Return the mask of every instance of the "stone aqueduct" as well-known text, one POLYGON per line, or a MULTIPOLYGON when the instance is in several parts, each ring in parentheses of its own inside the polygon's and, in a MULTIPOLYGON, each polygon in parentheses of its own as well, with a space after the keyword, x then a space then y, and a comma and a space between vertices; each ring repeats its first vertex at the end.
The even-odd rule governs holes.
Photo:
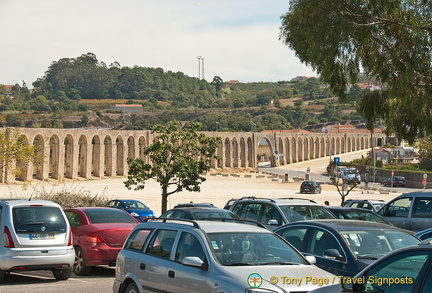
MULTIPOLYGON (((84 179, 123 176, 128 174, 127 157, 140 158, 147 162, 148 158, 144 156, 143 149, 153 141, 153 134, 148 130, 76 129, 18 128, 19 137, 26 142, 36 146, 39 152, 38 159, 30 164, 24 164, 16 161, 11 168, 3 168, 0 177, 1 182, 56 179, 54 180, 71 179, 84 179)), ((222 137, 222 142, 216 151, 221 160, 212 162, 212 168, 256 168, 258 163, 258 147, 265 139, 270 154, 278 153, 278 165, 284 165, 332 155, 332 156, 348 152, 370 148, 372 142, 375 146, 380 134, 371 137, 369 133, 338 133, 334 134, 318 133, 288 133, 287 132, 249 132, 245 133, 223 132, 202 132, 209 137, 222 137)))

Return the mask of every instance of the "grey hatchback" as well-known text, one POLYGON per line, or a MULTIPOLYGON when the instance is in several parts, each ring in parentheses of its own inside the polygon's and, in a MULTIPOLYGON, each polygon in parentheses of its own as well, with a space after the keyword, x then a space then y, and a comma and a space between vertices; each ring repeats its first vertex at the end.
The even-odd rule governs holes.
POLYGON ((298 292, 307 292, 325 284, 331 284, 335 279, 333 275, 309 263, 314 261, 313 257, 306 258, 279 236, 264 228, 238 223, 171 219, 148 219, 135 227, 118 256, 113 291, 115 293, 173 292, 180 293, 240 293, 271 292, 275 293, 298 292))
POLYGON ((415 191, 417 192, 412 192, 403 194, 390 201, 382 208, 377 212, 382 216, 388 220, 394 225, 398 227, 416 232, 432 227, 432 192, 415 191))
POLYGON ((70 277, 75 257, 75 253, 72 243, 72 236, 71 229, 64 213, 59 205, 51 201, 37 200, 30 200, 8 199, 6 200, 0 200, 0 228, 4 235, 0 239, 0 281, 2 281, 6 273, 39 270, 48 270, 52 271, 55 278, 59 280, 65 280, 70 277))

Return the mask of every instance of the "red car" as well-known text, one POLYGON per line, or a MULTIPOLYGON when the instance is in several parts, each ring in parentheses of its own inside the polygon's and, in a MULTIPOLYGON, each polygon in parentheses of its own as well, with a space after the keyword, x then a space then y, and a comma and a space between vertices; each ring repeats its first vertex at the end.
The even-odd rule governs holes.
POLYGON ((89 275, 93 266, 106 265, 111 266, 115 265, 117 256, 130 232, 138 222, 135 218, 128 213, 119 209, 99 207, 80 207, 65 209, 64 211, 72 229, 73 239, 73 243, 75 250, 75 261, 73 270, 76 275, 89 275))
POLYGON ((391 186, 395 187, 398 186, 405 187, 406 183, 405 177, 401 176, 393 176, 384 180, 382 183, 385 186, 391 186))

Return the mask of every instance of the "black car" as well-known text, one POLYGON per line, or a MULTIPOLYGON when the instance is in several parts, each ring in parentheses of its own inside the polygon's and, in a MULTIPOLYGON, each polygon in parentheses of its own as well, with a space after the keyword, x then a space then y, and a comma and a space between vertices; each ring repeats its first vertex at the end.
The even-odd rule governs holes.
POLYGON ((322 287, 309 292, 311 293, 331 293, 354 292, 371 292, 392 293, 396 292, 411 293, 428 293, 432 292, 432 247, 431 242, 424 241, 416 245, 405 247, 392 252, 371 264, 353 278, 340 278, 341 285, 334 285, 322 287))
POLYGON ((322 189, 320 184, 316 181, 310 180, 306 180, 302 182, 300 188, 300 193, 321 193, 322 189))
POLYGON ((163 213, 160 217, 163 218, 173 218, 182 219, 197 220, 215 218, 225 218, 240 219, 236 214, 228 210, 211 207, 181 207, 177 208, 174 208, 163 213))
POLYGON ((386 224, 390 225, 394 225, 392 223, 381 216, 375 212, 371 210, 369 210, 358 208, 335 206, 327 206, 326 208, 336 216, 336 218, 340 219, 344 219, 359 220, 369 221, 386 224))
POLYGON ((306 255, 315 256, 317 266, 338 276, 353 276, 358 273, 369 264, 390 252, 399 248, 419 243, 420 240, 407 231, 390 225, 358 220, 315 220, 311 221, 294 222, 277 228, 273 231, 280 235, 294 246, 301 252, 306 255))

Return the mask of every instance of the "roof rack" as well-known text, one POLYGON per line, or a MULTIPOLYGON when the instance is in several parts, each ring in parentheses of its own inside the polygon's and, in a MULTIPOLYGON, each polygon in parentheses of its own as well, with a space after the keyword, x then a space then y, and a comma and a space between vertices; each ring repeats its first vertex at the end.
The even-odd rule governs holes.
POLYGON ((217 208, 216 206, 211 203, 182 203, 174 206, 174 208, 191 207, 202 207, 217 208))
POLYGON ((252 224, 257 226, 261 228, 267 229, 262 223, 252 220, 242 219, 228 218, 224 218, 211 217, 207 218, 202 218, 198 220, 212 221, 227 222, 232 222, 246 224, 252 224))
POLYGON ((171 222, 182 222, 189 223, 193 225, 193 227, 201 229, 198 223, 194 220, 185 219, 169 218, 162 218, 158 217, 160 218, 145 218, 143 222, 164 222, 162 223, 171 222))
POLYGON ((284 199, 295 200, 293 199, 304 200, 309 201, 313 203, 315 203, 317 202, 311 199, 298 197, 289 197, 287 198, 276 198, 279 199, 284 199))

